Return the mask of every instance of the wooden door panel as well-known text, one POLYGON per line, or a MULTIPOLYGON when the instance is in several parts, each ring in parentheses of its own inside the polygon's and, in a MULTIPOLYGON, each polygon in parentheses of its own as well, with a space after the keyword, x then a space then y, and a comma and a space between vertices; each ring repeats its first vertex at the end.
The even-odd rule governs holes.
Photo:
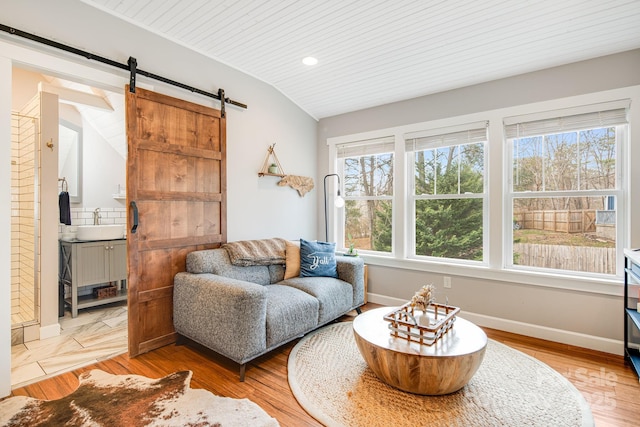
POLYGON ((145 149, 140 149, 139 157, 141 164, 154 166, 154 168, 145 168, 140 175, 139 190, 174 192, 220 192, 221 170, 221 160, 198 157, 203 153, 201 151, 189 152, 174 154, 145 149))
POLYGON ((140 124, 136 137, 142 140, 174 144, 184 147, 195 147, 213 151, 220 151, 219 141, 220 141, 219 117, 211 116, 204 110, 193 109, 193 111, 186 110, 179 106, 171 105, 160 100, 143 99, 137 104, 142 112, 140 124))
POLYGON ((139 303, 139 311, 145 314, 138 319, 137 328, 139 330, 140 338, 139 353, 143 353, 168 344, 175 342, 175 335, 173 327, 173 318, 172 311, 168 311, 166 307, 172 307, 172 292, 165 290, 161 290, 153 292, 150 291, 141 293, 141 299, 139 303))
POLYGON ((138 202, 140 224, 137 232, 139 240, 144 241, 148 244, 156 240, 179 239, 190 237, 209 236, 217 241, 218 237, 222 232, 220 220, 221 208, 221 202, 204 202, 197 200, 189 202, 182 200, 173 201, 169 207, 166 199, 162 201, 138 202), (154 227, 149 227, 144 224, 160 224, 154 227))
POLYGON ((194 191, 198 192, 215 193, 219 194, 221 191, 220 185, 222 181, 221 161, 214 159, 197 158, 192 171, 195 182, 194 191))
POLYGON ((220 127, 216 122, 218 120, 202 115, 198 116, 197 124, 196 147, 209 151, 216 152, 220 152, 220 127))
POLYGON ((173 279, 173 277, 177 271, 173 266, 172 253, 170 249, 147 250, 140 254, 142 267, 139 272, 140 278, 139 292, 143 292, 166 287, 173 279))
POLYGON ((173 342, 175 338, 172 315, 173 278, 177 272, 185 270, 186 255, 194 250, 218 247, 226 240, 226 141, 226 123, 217 110, 140 89, 133 95, 127 89, 127 131, 128 145, 127 188, 128 206, 134 200, 139 213, 139 224, 136 233, 128 232, 129 310, 129 353, 133 356, 173 342))
POLYGON ((186 255, 193 250, 190 247, 177 249, 171 248, 149 250, 141 252, 141 262, 142 267, 139 272, 140 282, 139 291, 144 292, 167 288, 166 284, 172 282, 175 274, 186 269, 186 255))

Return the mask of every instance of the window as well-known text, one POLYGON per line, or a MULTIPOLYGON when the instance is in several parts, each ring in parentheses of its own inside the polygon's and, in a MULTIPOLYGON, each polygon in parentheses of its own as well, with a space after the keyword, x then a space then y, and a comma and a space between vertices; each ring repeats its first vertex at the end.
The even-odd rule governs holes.
POLYGON ((338 160, 338 170, 343 179, 343 194, 345 201, 345 207, 342 212, 343 236, 343 247, 347 247, 351 244, 359 251, 372 251, 386 253, 392 253, 393 222, 394 166, 394 137, 389 137, 357 142, 337 146, 338 160))
POLYGON ((405 145, 410 185, 408 198, 410 206, 409 222, 411 226, 412 255, 476 261, 483 261, 484 245, 484 222, 486 214, 485 167, 485 145, 487 141, 487 124, 483 122, 466 125, 452 129, 444 129, 405 135, 405 145))
POLYGON ((513 221, 507 232, 512 243, 507 266, 524 268, 561 270, 584 273, 616 275, 616 256, 620 249, 617 224, 622 224, 620 204, 622 198, 620 165, 622 142, 626 134, 626 108, 605 110, 533 120, 506 119, 505 128, 511 160, 511 177, 507 198, 513 221))
POLYGON ((631 224, 637 213, 629 194, 637 182, 630 181, 639 152, 634 140, 632 101, 640 99, 640 86, 614 91, 508 107, 465 115, 328 138, 329 155, 341 180, 341 192, 346 200, 346 207, 338 210, 333 232, 343 250, 353 244, 371 265, 486 279, 603 293, 617 292, 623 270, 623 247, 638 239, 639 230, 631 224))

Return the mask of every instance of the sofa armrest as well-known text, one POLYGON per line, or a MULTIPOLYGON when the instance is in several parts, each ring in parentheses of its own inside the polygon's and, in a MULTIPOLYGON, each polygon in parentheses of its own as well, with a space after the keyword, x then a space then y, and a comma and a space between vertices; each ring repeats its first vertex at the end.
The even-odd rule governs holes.
POLYGON ((338 278, 353 285, 353 295, 354 307, 358 307, 364 304, 364 260, 359 257, 337 256, 336 257, 338 278))
POLYGON ((267 291, 262 285, 207 273, 197 274, 182 272, 175 275, 173 300, 174 326, 177 332, 241 364, 249 360, 266 349, 266 323, 267 291))

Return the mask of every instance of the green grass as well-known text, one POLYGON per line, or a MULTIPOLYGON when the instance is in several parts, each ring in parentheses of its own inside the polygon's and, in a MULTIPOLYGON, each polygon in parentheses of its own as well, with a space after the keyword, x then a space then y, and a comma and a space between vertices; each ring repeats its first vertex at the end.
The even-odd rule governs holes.
POLYGON ((572 246, 581 246, 607 248, 615 248, 615 242, 595 235, 595 233, 579 233, 571 234, 529 229, 524 230, 514 230, 514 242, 519 243, 542 244, 572 246))

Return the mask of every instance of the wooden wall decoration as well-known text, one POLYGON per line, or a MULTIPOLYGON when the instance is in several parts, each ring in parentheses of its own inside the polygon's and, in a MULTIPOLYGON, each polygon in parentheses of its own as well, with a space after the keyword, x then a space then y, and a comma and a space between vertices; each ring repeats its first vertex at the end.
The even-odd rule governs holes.
POLYGON ((294 189, 298 191, 299 194, 302 198, 308 192, 314 188, 314 182, 312 178, 308 177, 293 175, 285 175, 282 180, 277 183, 278 186, 283 186, 287 185, 294 189))
POLYGON ((258 174, 259 177, 266 176, 277 176, 283 178, 276 184, 279 186, 289 186, 298 191, 301 198, 303 196, 314 188, 314 182, 312 178, 303 176, 285 174, 275 152, 275 143, 269 146, 261 171, 258 174), (276 166, 276 171, 273 171, 273 166, 276 166))

